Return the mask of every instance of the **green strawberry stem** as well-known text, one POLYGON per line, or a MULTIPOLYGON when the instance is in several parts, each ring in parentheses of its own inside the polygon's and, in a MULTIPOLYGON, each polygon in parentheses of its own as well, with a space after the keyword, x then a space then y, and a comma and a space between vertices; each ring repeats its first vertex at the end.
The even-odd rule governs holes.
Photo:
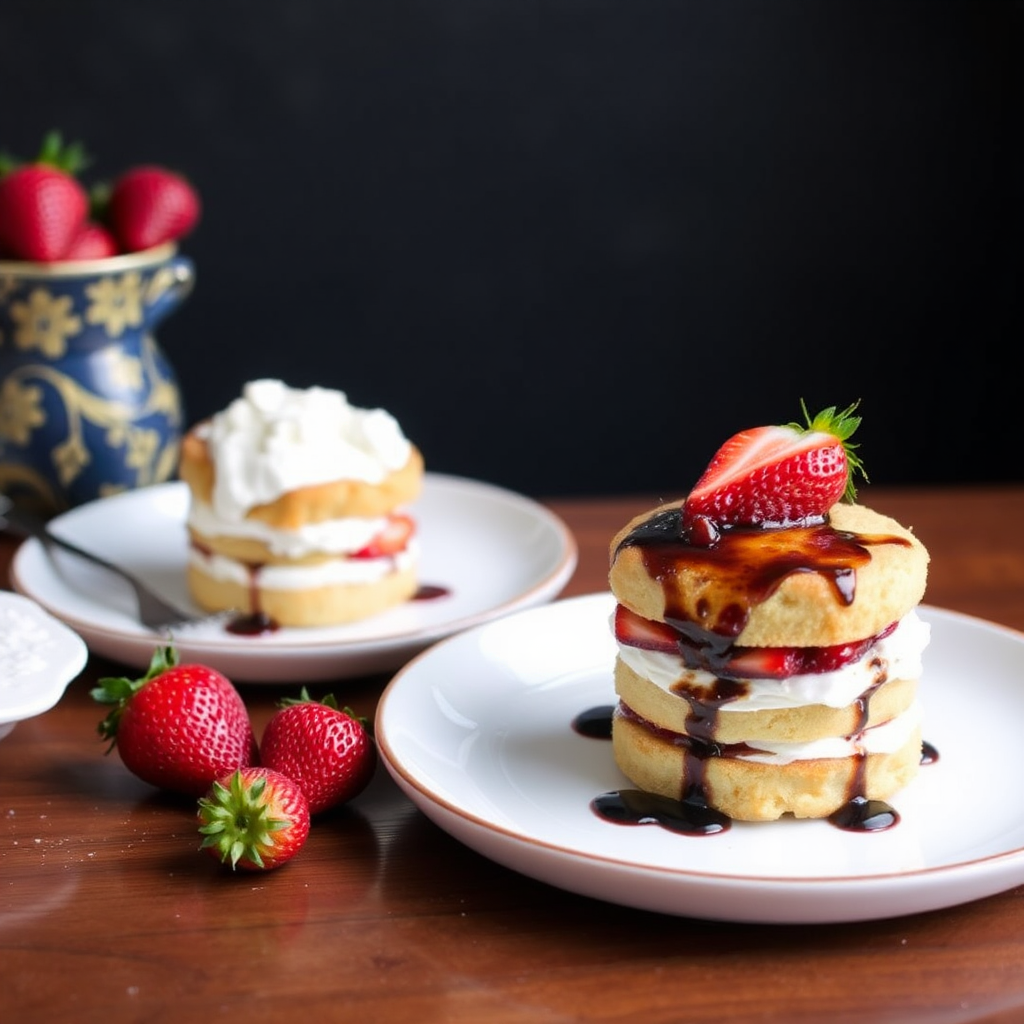
POLYGON ((89 165, 91 161, 82 143, 76 142, 65 145, 61 133, 57 130, 51 130, 44 137, 37 155, 32 161, 25 161, 5 152, 0 154, 0 178, 27 163, 43 164, 54 167, 73 177, 75 177, 89 165))
POLYGON ((49 164, 73 176, 77 175, 81 171, 91 162, 81 142, 74 142, 65 146, 60 131, 52 130, 45 136, 36 162, 49 164))
POLYGON ((865 483, 869 482, 866 472, 856 451, 859 445, 848 442, 850 438, 860 425, 861 417, 853 415, 860 403, 860 399, 841 411, 837 411, 835 406, 829 407, 810 417, 805 401, 801 398, 801 406, 806 423, 790 422, 787 426, 801 433, 816 432, 830 433, 842 442, 846 454, 848 469, 846 488, 841 500, 847 503, 854 503, 857 494, 854 476, 858 472, 865 483))
POLYGON ((201 798, 198 803, 201 822, 199 830, 203 837, 200 849, 215 848, 222 862, 231 864, 233 871, 244 857, 259 867, 265 867, 260 851, 272 847, 273 833, 287 828, 289 823, 286 819, 271 817, 269 804, 263 799, 267 779, 259 778, 247 784, 240 771, 232 773, 227 788, 220 782, 214 782, 209 796, 201 798))
POLYGON ((307 688, 303 685, 298 698, 283 697, 276 705, 280 708, 306 703, 319 703, 336 710, 340 710, 351 718, 357 721, 370 733, 371 724, 368 718, 358 715, 351 707, 340 708, 336 697, 332 694, 327 694, 318 701, 309 694, 307 688))
POLYGON ((176 649, 170 646, 156 648, 145 676, 136 680, 131 680, 125 677, 105 677, 98 680, 98 685, 90 691, 91 697, 99 703, 115 705, 108 714, 99 724, 98 730, 102 738, 111 740, 108 752, 115 746, 117 732, 121 717, 129 701, 145 684, 178 664, 178 655, 176 649))

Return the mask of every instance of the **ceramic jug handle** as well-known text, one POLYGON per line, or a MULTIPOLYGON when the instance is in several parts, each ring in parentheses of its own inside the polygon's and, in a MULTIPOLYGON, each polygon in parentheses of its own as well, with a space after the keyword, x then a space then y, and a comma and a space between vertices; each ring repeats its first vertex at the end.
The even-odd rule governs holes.
POLYGON ((153 327, 161 321, 184 301, 192 291, 195 281, 195 269, 193 261, 187 256, 177 255, 169 259, 161 269, 161 273, 169 272, 171 276, 170 284, 147 310, 148 326, 153 327))

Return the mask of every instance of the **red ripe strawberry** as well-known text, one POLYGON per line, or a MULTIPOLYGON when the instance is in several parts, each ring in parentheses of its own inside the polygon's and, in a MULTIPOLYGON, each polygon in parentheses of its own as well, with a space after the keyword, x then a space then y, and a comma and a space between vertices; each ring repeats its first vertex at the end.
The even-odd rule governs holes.
POLYGON ((368 545, 353 554, 352 558, 377 558, 395 554, 405 549, 415 529, 415 524, 411 517, 403 514, 395 514, 388 517, 387 523, 380 533, 375 536, 368 545))
POLYGON ((200 846, 220 862, 248 871, 270 870, 279 867, 293 858, 304 845, 310 830, 310 812, 307 800, 299 784, 276 771, 261 767, 246 767, 214 782, 209 791, 198 803, 199 832, 204 837, 200 846))
POLYGON ((161 789, 197 796, 206 792, 214 781, 235 769, 258 763, 258 750, 247 710, 239 693, 224 675, 201 664, 179 665, 173 647, 156 649, 146 676, 136 681, 116 677, 100 679, 92 695, 97 702, 115 705, 99 726, 101 736, 117 746, 122 762, 136 776, 161 789))
POLYGON ((65 253, 85 222, 89 211, 89 196, 75 176, 89 162, 80 143, 65 146, 59 132, 53 131, 45 136, 37 158, 30 162, 21 162, 6 154, 0 154, 0 247, 6 255, 18 259, 52 263, 65 258, 65 253))
POLYGON ((87 221, 73 240, 64 255, 64 260, 86 260, 101 259, 117 255, 119 251, 117 243, 112 234, 104 226, 91 221, 87 221))
POLYGON ((87 193, 73 176, 58 168, 38 163, 23 166, 7 174, 0 182, 0 243, 6 251, 18 259, 43 262, 53 262, 63 259, 71 243, 81 228, 88 214, 89 202, 87 193))
POLYGON ((753 428, 736 434, 721 446, 683 504, 683 526, 693 543, 713 544, 717 537, 717 527, 738 525, 789 526, 820 519, 839 499, 854 501, 853 471, 866 475, 848 440, 862 421, 853 415, 858 402, 839 412, 831 406, 811 418, 802 406, 807 423, 753 428))
POLYGON ((141 251, 185 236, 195 227, 200 215, 200 200, 193 187, 184 177, 160 166, 141 166, 125 172, 114 182, 110 193, 107 214, 113 232, 125 252, 141 251))
POLYGON ((350 800, 365 788, 374 773, 377 757, 375 744, 365 724, 348 709, 340 710, 333 696, 329 695, 319 702, 312 700, 304 687, 298 700, 284 700, 267 725, 260 746, 261 762, 298 782, 306 794, 312 815, 350 800))

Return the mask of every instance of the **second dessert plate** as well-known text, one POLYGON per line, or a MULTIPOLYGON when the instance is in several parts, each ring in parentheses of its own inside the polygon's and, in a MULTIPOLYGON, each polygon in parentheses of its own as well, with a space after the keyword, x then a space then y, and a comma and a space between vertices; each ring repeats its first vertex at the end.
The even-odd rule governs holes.
POLYGON ((1024 791, 1018 786, 1020 721, 1024 720, 1024 634, 949 611, 924 606, 920 613, 933 629, 920 687, 926 740, 938 754, 891 803, 902 819, 888 831, 845 833, 826 821, 786 819, 768 823, 736 823, 719 835, 683 836, 651 823, 632 825, 603 820, 593 809, 594 798, 631 785, 616 767, 609 740, 579 726, 595 708, 601 721, 615 700, 613 670, 616 648, 609 624, 615 603, 611 594, 595 594, 524 611, 444 640, 412 660, 390 681, 378 705, 375 732, 384 763, 403 791, 431 820, 472 849, 513 870, 570 891, 641 909, 710 919, 766 923, 830 923, 892 917, 955 906, 1024 884, 1024 791))
MULTIPOLYGON (((202 622, 178 631, 173 638, 182 661, 200 660, 240 682, 297 683, 339 679, 393 670, 419 651, 443 637, 509 613, 548 602, 560 593, 576 568, 577 547, 571 532, 556 515, 529 498, 490 484, 428 472, 421 497, 411 511, 418 521, 421 547, 420 582, 434 597, 411 601, 360 623, 313 629, 284 629, 258 636, 234 636, 220 623, 202 622)), ((82 505, 51 520, 52 531, 136 575, 176 606, 201 616, 188 595, 185 577, 187 485, 175 482, 128 492, 82 505)), ((49 555, 38 541, 29 538, 18 548, 10 570, 14 589, 33 599, 77 632, 95 653, 144 670, 161 638, 137 622, 132 594, 123 580, 70 554, 49 555)))

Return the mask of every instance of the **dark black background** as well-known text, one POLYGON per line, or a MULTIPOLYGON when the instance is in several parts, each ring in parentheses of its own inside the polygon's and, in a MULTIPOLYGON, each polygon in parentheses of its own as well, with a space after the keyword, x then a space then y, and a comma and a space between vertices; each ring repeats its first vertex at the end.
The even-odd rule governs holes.
POLYGON ((228 403, 247 379, 263 376, 340 388, 358 405, 387 407, 436 470, 481 478, 539 496, 621 492, 683 493, 725 436, 743 427, 798 418, 801 397, 812 407, 862 400, 861 452, 873 483, 1021 480, 1020 444, 1024 5, 1019 2, 764 0, 365 0, 293 0, 277 3, 6 0, 0 8, 0 146, 30 156, 50 127, 83 141, 95 158, 89 178, 109 177, 133 163, 160 162, 189 174, 205 201, 202 224, 182 249, 197 262, 197 290, 158 333, 180 376, 191 423, 228 403))

